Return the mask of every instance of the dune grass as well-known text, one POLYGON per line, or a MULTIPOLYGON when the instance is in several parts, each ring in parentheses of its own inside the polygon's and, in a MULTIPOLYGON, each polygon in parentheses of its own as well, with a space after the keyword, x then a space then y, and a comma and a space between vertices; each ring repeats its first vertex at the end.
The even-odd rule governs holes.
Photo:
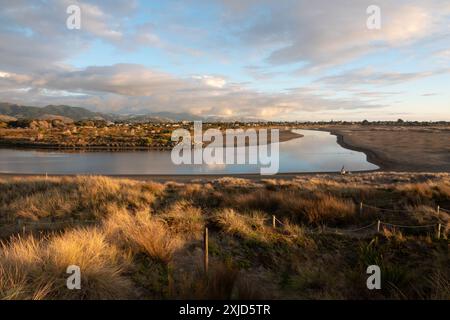
POLYGON ((450 208, 450 180, 448 174, 388 174, 377 173, 351 176, 304 176, 285 181, 273 179, 258 181, 228 178, 187 184, 170 182, 164 184, 98 177, 13 178, 0 180, 0 299, 165 299, 169 298, 218 299, 288 298, 293 299, 450 299, 448 284, 450 280, 448 246, 449 214, 443 210, 438 214, 435 207, 450 208), (432 228, 418 232, 387 228, 378 234, 372 229, 353 234, 344 232, 377 220, 399 222, 406 225, 442 223, 442 238, 438 241, 432 228), (380 264, 386 283, 382 290, 373 292, 365 287, 366 269, 369 264, 380 264), (210 273, 205 277, 202 268, 202 235, 205 225, 210 229, 210 273), (66 285, 68 265, 79 265, 82 274, 81 290, 68 290, 66 285), (369 209, 359 212, 359 201, 392 211, 369 209), (272 215, 277 217, 276 228, 272 226, 272 215))
POLYGON ((115 299, 132 296, 132 287, 130 281, 121 274, 126 267, 128 261, 117 248, 106 241, 104 234, 95 229, 77 229, 45 239, 39 239, 33 236, 12 238, 9 244, 3 244, 0 256, 0 292, 3 299, 115 299), (83 272, 81 290, 68 290, 66 286, 66 280, 68 276, 65 272, 69 265, 78 265, 83 272))

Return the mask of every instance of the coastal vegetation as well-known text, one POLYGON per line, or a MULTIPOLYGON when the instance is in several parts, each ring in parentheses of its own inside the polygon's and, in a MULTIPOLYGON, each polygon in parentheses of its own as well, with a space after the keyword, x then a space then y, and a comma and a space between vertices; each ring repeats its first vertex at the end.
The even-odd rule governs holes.
POLYGON ((115 124, 100 120, 87 120, 70 123, 64 122, 58 119, 50 120, 19 120, 10 122, 6 125, 0 126, 0 145, 14 147, 48 148, 53 149, 166 149, 172 147, 171 134, 173 128, 180 126, 176 124, 115 124))
MULTIPOLYGON (((0 122, 0 146, 7 147, 13 147, 53 149, 74 149, 86 150, 91 149, 112 150, 146 150, 157 149, 170 150, 177 142, 171 140, 172 132, 177 129, 185 129, 193 133, 194 127, 192 122, 162 123, 139 123, 119 122, 115 123, 102 120, 82 120, 74 122, 69 119, 59 117, 48 120, 35 120, 23 119, 5 122, 0 122)), ((229 129, 246 129, 275 128, 282 129, 280 133, 280 141, 284 141, 302 136, 291 132, 282 126, 273 125, 269 126, 263 123, 205 123, 204 129, 218 129, 222 131, 229 129)))
POLYGON ((247 180, 239 178, 199 179, 184 183, 175 181, 162 183, 93 176, 61 177, 3 177, 0 181, 0 299, 177 299, 181 298, 238 299, 450 299, 450 262, 448 233, 450 226, 450 174, 365 173, 346 176, 334 175, 305 175, 286 180, 276 179, 247 180), (366 267, 375 264, 381 267, 383 289, 370 291, 366 286, 366 267), (81 270, 81 290, 68 290, 66 286, 66 267, 77 264, 81 270), (205 274, 203 268, 203 229, 209 228, 209 272, 205 274), (376 220, 385 222, 378 232, 376 220), (438 239, 436 226, 441 224, 441 232, 438 239))

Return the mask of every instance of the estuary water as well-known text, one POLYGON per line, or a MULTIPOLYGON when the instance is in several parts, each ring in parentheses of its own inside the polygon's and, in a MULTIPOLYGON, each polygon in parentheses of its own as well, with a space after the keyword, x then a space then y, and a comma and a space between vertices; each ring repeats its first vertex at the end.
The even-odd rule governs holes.
MULTIPOLYGON (((130 151, 110 152, 106 151, 84 152, 48 151, 8 149, 4 148, 0 150, 0 173, 30 174, 88 174, 111 175, 188 175, 211 174, 251 174, 260 173, 260 165, 239 164, 227 165, 176 165, 172 163, 170 151, 130 151)), ((303 137, 279 143, 279 173, 335 172, 340 171, 343 166, 349 171, 375 170, 379 167, 369 162, 365 154, 343 148, 337 142, 337 137, 328 132, 311 130, 292 130, 303 135, 303 137)), ((236 152, 248 152, 247 148, 240 148, 236 152)))

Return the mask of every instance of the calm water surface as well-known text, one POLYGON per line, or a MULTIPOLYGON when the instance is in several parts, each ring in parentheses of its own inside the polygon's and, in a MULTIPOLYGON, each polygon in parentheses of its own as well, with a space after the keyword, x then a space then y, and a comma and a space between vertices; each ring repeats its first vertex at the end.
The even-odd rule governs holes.
MULTIPOLYGON (((0 172, 5 173, 34 174, 83 174, 130 175, 159 174, 163 175, 178 174, 231 174, 260 173, 259 165, 189 165, 175 166, 171 160, 170 151, 136 151, 114 152, 63 152, 5 149, 0 149, 0 172)), ((340 171, 343 165, 348 170, 352 171, 373 170, 379 168, 375 165, 368 162, 364 153, 349 150, 337 145, 337 137, 327 132, 308 130, 293 130, 304 135, 305 137, 279 143, 280 156, 279 173, 302 172, 327 172, 340 171)), ((237 152, 245 152, 244 149, 237 152)))

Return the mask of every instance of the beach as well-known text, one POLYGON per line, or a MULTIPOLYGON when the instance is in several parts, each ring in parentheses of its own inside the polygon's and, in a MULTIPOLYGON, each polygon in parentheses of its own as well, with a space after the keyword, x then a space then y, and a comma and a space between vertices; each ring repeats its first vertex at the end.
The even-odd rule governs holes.
POLYGON ((369 161, 379 166, 383 171, 408 172, 450 172, 450 128, 445 126, 438 126, 428 127, 422 126, 418 127, 368 126, 328 126, 320 129, 329 131, 338 137, 338 143, 345 148, 357 151, 364 152, 367 156, 369 161))

